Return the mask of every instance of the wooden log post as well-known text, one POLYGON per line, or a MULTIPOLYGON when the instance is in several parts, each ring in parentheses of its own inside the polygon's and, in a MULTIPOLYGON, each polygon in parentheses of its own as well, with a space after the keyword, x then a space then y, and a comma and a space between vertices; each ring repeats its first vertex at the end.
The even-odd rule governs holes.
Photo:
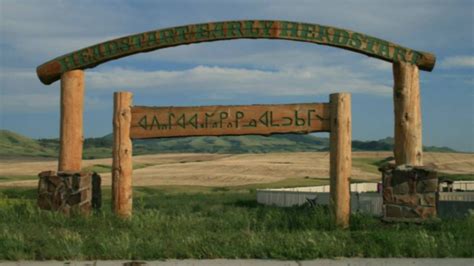
POLYGON ((406 164, 420 167, 423 163, 422 158, 422 125, 420 100, 419 71, 417 66, 407 63, 399 62, 393 64, 394 86, 394 120, 395 124, 394 129, 394 152, 396 165, 406 164))
POLYGON ((330 94, 331 112, 330 150, 330 200, 331 206, 337 227, 346 228, 349 226, 350 208, 350 180, 352 163, 351 148, 351 95, 347 93, 330 94))
POLYGON ((132 97, 132 93, 128 92, 116 92, 114 95, 113 131, 114 142, 113 143, 113 154, 112 177, 112 206, 114 213, 121 217, 126 218, 131 217, 132 213, 132 173, 133 169, 132 164, 132 143, 130 137, 131 111, 132 97))
POLYGON ((83 116, 84 82, 84 70, 73 70, 64 73, 61 77, 61 98, 60 107, 61 111, 60 124, 60 146, 58 167, 58 171, 80 171, 81 169, 83 146, 83 116))

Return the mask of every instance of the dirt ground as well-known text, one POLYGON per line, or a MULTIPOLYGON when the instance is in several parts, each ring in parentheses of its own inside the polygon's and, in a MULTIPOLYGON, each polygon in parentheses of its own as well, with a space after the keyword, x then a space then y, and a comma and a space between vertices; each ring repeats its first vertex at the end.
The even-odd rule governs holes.
MULTIPOLYGON (((133 186, 186 185, 213 186, 233 186, 260 183, 268 183, 290 178, 328 178, 329 172, 329 152, 300 152, 295 153, 241 154, 163 154, 138 156, 134 157, 134 163, 143 164, 151 164, 151 166, 134 170, 133 186)), ((474 172, 474 154, 448 153, 424 153, 424 161, 425 165, 435 166, 438 171, 452 173, 466 174, 474 172)), ((57 161, 53 159, 40 160, 36 159, 0 159, 0 176, 36 176, 40 171, 57 169, 57 161)), ((354 165, 351 178, 376 181, 380 179, 380 175, 372 170, 354 165)), ((383 159, 393 154, 389 152, 354 152, 352 157, 356 160, 363 158, 372 158, 383 159)), ((1 181, 0 186, 37 186, 37 180, 1 181)), ((83 167, 91 166, 96 164, 111 165, 111 159, 83 160, 83 167)), ((102 173, 103 183, 106 187, 111 184, 111 173, 102 173)))

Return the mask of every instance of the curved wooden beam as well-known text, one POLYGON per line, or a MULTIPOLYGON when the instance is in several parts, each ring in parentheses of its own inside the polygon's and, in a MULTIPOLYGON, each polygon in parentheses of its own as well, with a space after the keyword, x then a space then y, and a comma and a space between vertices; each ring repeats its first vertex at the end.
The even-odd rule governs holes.
POLYGON ((314 43, 342 48, 390 62, 406 62, 417 65, 422 70, 431 71, 435 64, 436 59, 433 54, 414 50, 380 39, 360 33, 335 27, 297 22, 269 20, 239 20, 187 25, 162 29, 126 36, 90 46, 56 58, 37 67, 37 75, 44 84, 50 84, 60 79, 61 74, 74 69, 85 69, 94 67, 105 62, 134 54, 170 47, 187 44, 235 39, 281 39, 314 43))

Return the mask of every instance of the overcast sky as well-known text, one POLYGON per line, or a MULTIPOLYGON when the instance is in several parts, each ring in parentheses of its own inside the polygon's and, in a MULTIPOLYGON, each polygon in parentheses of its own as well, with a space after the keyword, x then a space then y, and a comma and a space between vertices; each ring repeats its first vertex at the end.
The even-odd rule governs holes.
MULTIPOLYGON (((390 41, 413 49, 435 53, 438 59, 433 72, 420 71, 423 121, 423 145, 447 146, 464 151, 474 151, 474 1, 379 1, 258 1, 254 0, 174 1, 40 1, 0 0, 0 87, 1 91, 0 126, 34 138, 59 137, 59 82, 46 86, 39 81, 35 72, 37 66, 60 55, 97 43, 121 36, 168 27, 205 22, 242 19, 269 19, 297 21, 334 26, 356 31, 390 41)), ((393 81, 391 64, 344 50, 307 43, 278 40, 233 40, 189 45, 160 50, 115 60, 86 71, 86 84, 84 129, 86 137, 98 137, 112 132, 113 92, 126 90, 134 93, 134 105, 192 105, 327 102, 329 93, 351 91, 353 99, 353 138, 361 140, 378 139, 393 135, 393 108, 392 91, 393 81)))

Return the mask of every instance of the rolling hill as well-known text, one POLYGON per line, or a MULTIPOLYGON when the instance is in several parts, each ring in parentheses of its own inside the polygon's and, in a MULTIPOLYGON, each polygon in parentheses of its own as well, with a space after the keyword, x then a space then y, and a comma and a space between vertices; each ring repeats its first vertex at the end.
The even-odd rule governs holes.
MULTIPOLYGON (((191 153, 255 153, 311 151, 327 151, 329 148, 329 139, 317 137, 311 135, 289 134, 277 134, 270 136, 258 136, 254 135, 238 136, 208 137, 164 138, 160 139, 140 140, 133 141, 133 153, 136 155, 162 153, 176 153, 180 152, 191 153)), ((59 143, 58 139, 43 139, 35 140, 8 130, 0 130, 0 157, 18 156, 49 157, 56 157, 59 150, 59 143)), ((112 134, 98 138, 87 138, 84 142, 84 158, 88 159, 110 157, 113 139, 112 134)), ((353 151, 390 151, 393 147, 393 138, 387 138, 375 141, 363 141, 353 140, 353 151)), ((425 151, 450 152, 455 152, 451 149, 446 147, 424 147, 425 151)))
MULTIPOLYGON (((242 136, 202 137, 169 138, 140 140, 133 141, 133 153, 137 155, 145 154, 164 153, 176 153, 180 152, 191 153, 255 153, 303 151, 316 151, 327 150, 330 141, 326 138, 319 138, 309 135, 280 134, 282 135, 273 135, 268 137, 252 135, 242 136)), ((112 135, 110 134, 100 138, 94 138, 86 139, 84 143, 85 155, 86 157, 89 150, 101 147, 112 147, 112 135)))
POLYGON ((36 156, 45 157, 49 157, 56 156, 56 151, 48 147, 43 146, 39 141, 21 135, 7 130, 0 130, 0 156, 4 157, 13 156, 29 156, 38 157, 36 156))

